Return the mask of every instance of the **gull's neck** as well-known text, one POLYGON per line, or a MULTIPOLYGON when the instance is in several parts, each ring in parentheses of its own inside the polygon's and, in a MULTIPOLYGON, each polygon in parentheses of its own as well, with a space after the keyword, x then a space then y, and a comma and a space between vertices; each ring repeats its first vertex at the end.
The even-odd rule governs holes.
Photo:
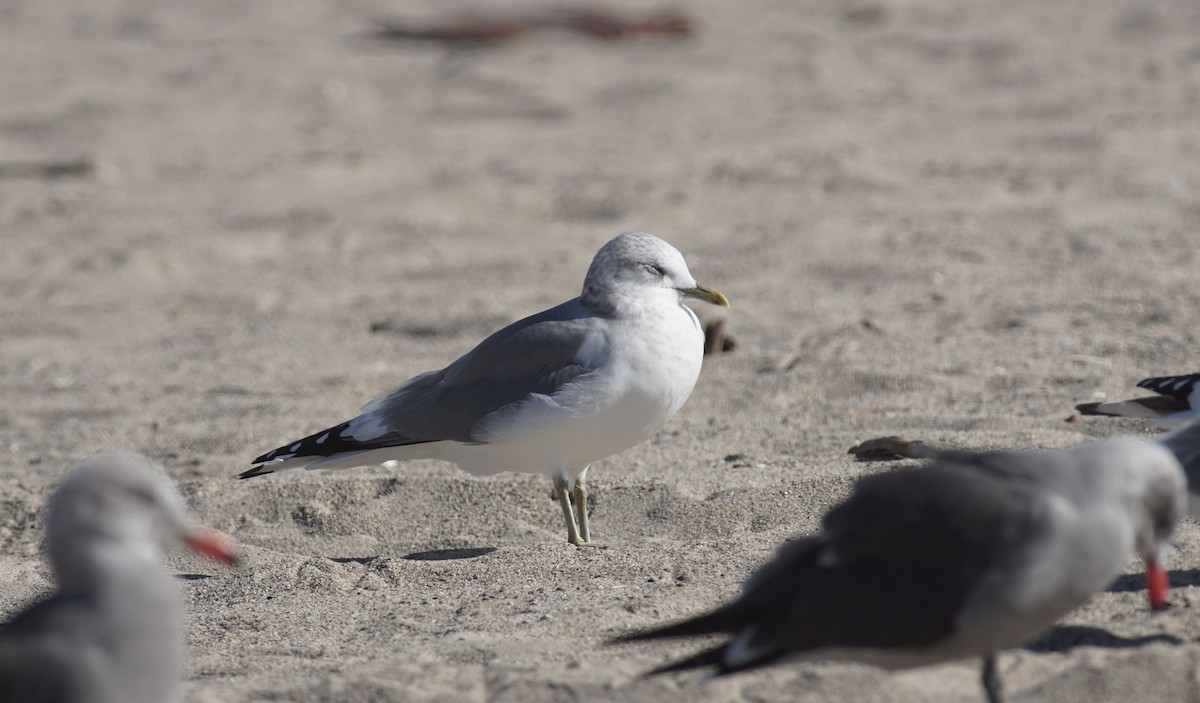
POLYGON ((660 287, 645 287, 631 290, 629 287, 615 288, 611 286, 586 286, 580 299, 583 304, 596 313, 609 318, 630 319, 671 314, 672 310, 684 307, 682 304, 683 296, 678 290, 660 287))
POLYGON ((173 577, 162 568, 160 550, 152 542, 95 538, 73 542, 71 546, 55 550, 51 558, 62 596, 78 598, 87 604, 87 640, 99 646, 104 666, 111 674, 117 700, 139 703, 176 701, 184 656, 183 603, 173 577))
POLYGON ((119 589, 127 592, 146 593, 171 580, 163 571, 158 546, 148 541, 120 540, 93 537, 89 539, 72 540, 51 548, 50 559, 60 592, 68 596, 103 597, 106 590, 119 589))

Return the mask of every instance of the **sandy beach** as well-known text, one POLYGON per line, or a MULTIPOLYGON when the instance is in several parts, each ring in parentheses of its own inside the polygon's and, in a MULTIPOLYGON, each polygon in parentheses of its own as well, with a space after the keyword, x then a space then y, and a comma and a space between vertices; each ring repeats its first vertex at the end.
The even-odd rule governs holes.
MULTIPOLYGON (((608 637, 697 613, 735 596, 742 581, 786 539, 813 531, 859 476, 915 462, 856 462, 846 449, 867 438, 896 434, 960 448, 1058 448, 1113 434, 1154 434, 1137 420, 1069 419, 1075 403, 1132 396, 1144 377, 1196 372, 1200 304, 1200 7, 1192 3, 882 0, 676 4, 695 23, 693 35, 608 41, 552 30, 484 46, 377 39, 368 34, 381 18, 427 23, 464 9, 527 10, 527 3, 281 0, 169 3, 0 0, 0 313, 0 619, 53 587, 40 553, 41 509, 54 483, 88 455, 120 446, 163 464, 202 519, 236 536, 246 559, 235 571, 183 556, 172 558, 189 605, 188 703, 283 701, 981 701, 975 660, 897 674, 841 662, 789 665, 714 681, 695 674, 639 679, 640 672, 701 646, 685 642, 606 647, 608 637), (591 466, 593 550, 567 545, 549 479, 528 473, 476 478, 440 462, 234 480, 257 454, 341 421, 409 377, 447 364, 502 325, 575 296, 596 248, 624 230, 651 231, 680 248, 697 280, 723 290, 733 307, 694 306, 703 319, 723 317, 737 348, 708 358, 690 402, 649 442, 591 466)), ((1030 648, 1006 651, 999 659, 1009 701, 1200 700, 1200 528, 1186 520, 1172 564, 1173 609, 1151 616, 1133 559, 1126 575, 1030 648)), ((605 6, 635 16, 662 8, 649 1, 605 6)))

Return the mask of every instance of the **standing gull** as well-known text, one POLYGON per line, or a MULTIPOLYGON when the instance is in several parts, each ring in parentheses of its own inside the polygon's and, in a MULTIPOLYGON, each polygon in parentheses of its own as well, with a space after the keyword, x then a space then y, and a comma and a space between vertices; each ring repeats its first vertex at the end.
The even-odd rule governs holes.
POLYGON ((183 655, 183 608, 173 579, 161 566, 161 547, 181 544, 229 564, 234 561, 233 543, 222 533, 197 527, 172 484, 140 457, 132 455, 103 455, 88 460, 63 481, 50 500, 46 523, 46 547, 58 588, 57 593, 25 610, 0 628, 0 699, 29 703, 160 703, 177 700, 183 655))
POLYGON ((364 407, 360 416, 259 456, 241 479, 288 469, 344 468, 426 457, 451 461, 475 475, 508 471, 542 472, 552 476, 571 544, 590 544, 585 475, 591 463, 647 440, 679 410, 694 388, 701 366, 704 334, 695 314, 682 303, 688 297, 727 307, 726 297, 716 289, 696 283, 679 251, 660 238, 635 231, 612 239, 597 252, 586 275, 581 296, 507 326, 444 369, 422 373, 364 407))
POLYGON ((1167 605, 1167 577, 1159 561, 1185 505, 1183 472, 1173 453, 1158 444, 1124 437, 1056 452, 937 452, 934 461, 924 467, 872 475, 858 481, 851 496, 825 516, 820 533, 784 544, 774 559, 751 576, 738 599, 711 612, 677 624, 624 637, 621 641, 727 633, 728 641, 689 658, 660 667, 652 673, 707 667, 726 674, 785 660, 841 659, 898 669, 929 665, 966 657, 983 656, 983 684, 989 701, 1000 701, 1000 684, 995 661, 996 651, 1028 641, 1109 584, 1122 571, 1132 551, 1145 560, 1151 605, 1157 609, 1167 605))
POLYGON ((1085 403, 1074 407, 1081 415, 1102 415, 1122 417, 1132 417, 1171 420, 1181 420, 1195 417, 1200 407, 1200 374, 1183 375, 1148 378, 1137 383, 1138 387, 1153 391, 1156 395, 1120 401, 1085 403))

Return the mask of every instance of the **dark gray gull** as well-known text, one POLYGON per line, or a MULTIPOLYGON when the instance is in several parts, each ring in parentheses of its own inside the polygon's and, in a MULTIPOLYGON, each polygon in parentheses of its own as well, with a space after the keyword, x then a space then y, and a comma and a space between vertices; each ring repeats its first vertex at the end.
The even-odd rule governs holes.
POLYGON ((1171 420, 1184 420, 1196 417, 1200 404, 1200 374, 1183 375, 1148 378, 1136 383, 1138 387, 1152 391, 1157 395, 1118 401, 1085 403, 1074 406, 1081 415, 1093 415, 1171 420))
POLYGON ((184 651, 182 603, 173 577, 164 570, 161 561, 163 547, 182 545, 226 563, 234 563, 233 541, 222 533, 197 526, 171 482, 137 455, 112 454, 90 458, 66 478, 52 495, 47 513, 45 543, 58 591, 0 626, 0 700, 27 703, 163 703, 177 700, 184 651))
POLYGON ((1160 564, 1177 521, 1185 510, 1184 476, 1176 457, 1161 444, 1123 437, 1052 452, 993 452, 941 451, 925 466, 876 474, 858 480, 851 496, 824 516, 821 532, 784 544, 773 559, 749 578, 740 597, 716 610, 676 624, 623 637, 619 641, 726 633, 730 638, 713 648, 656 669, 653 673, 708 667, 723 675, 787 660, 841 659, 862 662, 890 669, 912 668, 975 656, 983 657, 983 683, 989 702, 1001 700, 996 651, 1029 641, 1106 586, 1122 572, 1132 552, 1145 560, 1151 604, 1156 609, 1167 606, 1167 575, 1160 564))
POLYGON ((551 475, 571 544, 590 544, 585 477, 589 464, 647 440, 678 411, 692 392, 700 371, 705 336, 695 314, 682 302, 688 297, 728 307, 724 294, 696 282, 678 250, 654 235, 632 231, 612 239, 597 252, 587 273, 581 296, 501 329, 446 368, 421 374, 365 406, 357 417, 260 455, 242 479, 284 470, 345 468, 420 458, 444 459, 478 476, 512 470, 551 475))

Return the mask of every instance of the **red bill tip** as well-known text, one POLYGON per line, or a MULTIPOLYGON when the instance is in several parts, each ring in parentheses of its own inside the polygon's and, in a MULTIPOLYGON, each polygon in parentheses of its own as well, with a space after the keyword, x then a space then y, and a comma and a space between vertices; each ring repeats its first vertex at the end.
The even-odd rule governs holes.
POLYGON ((1167 572, 1159 566, 1156 559, 1146 559, 1146 582, 1151 609, 1157 611, 1165 609, 1169 606, 1169 580, 1167 572))
POLYGON ((184 537, 184 542, 188 548, 205 555, 219 562, 229 565, 237 564, 236 543, 232 537, 216 529, 206 528, 192 532, 184 537))

